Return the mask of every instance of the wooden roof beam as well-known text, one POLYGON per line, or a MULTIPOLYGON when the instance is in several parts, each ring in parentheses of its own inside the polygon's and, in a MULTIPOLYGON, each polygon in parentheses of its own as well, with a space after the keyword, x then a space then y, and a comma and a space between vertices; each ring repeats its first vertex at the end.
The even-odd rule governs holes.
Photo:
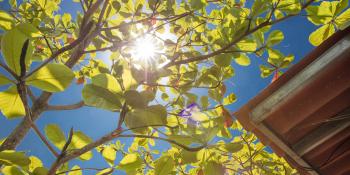
POLYGON ((350 126, 350 111, 349 109, 344 112, 340 114, 333 118, 334 119, 338 117, 342 119, 340 120, 331 120, 323 124, 319 127, 304 137, 296 143, 293 147, 293 148, 296 152, 298 155, 302 156, 309 152, 329 139, 345 129, 350 126))
POLYGON ((314 61, 303 70, 301 71, 285 84, 256 106, 252 111, 250 118, 254 123, 260 123, 275 111, 281 105, 287 102, 289 98, 298 93, 298 90, 300 90, 313 80, 315 76, 335 60, 350 49, 350 34, 339 41, 333 46, 322 54, 321 56, 314 61))
POLYGON ((262 123, 260 123, 256 125, 256 129, 257 128, 272 141, 281 149, 292 159, 297 163, 311 175, 319 175, 319 173, 307 162, 302 158, 289 146, 285 143, 269 128, 264 124, 262 123))

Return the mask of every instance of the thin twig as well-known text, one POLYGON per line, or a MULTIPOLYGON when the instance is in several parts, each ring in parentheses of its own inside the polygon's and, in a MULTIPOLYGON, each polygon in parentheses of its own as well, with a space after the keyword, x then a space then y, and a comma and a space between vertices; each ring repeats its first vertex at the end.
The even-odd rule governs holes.
POLYGON ((48 105, 46 109, 49 110, 72 110, 80 108, 84 106, 85 105, 83 101, 80 101, 74 104, 68 105, 48 105))
POLYGON ((10 68, 5 64, 0 61, 0 67, 2 67, 4 69, 14 77, 12 78, 16 78, 14 79, 19 80, 19 76, 10 68))
POLYGON ((36 125, 34 125, 36 124, 32 122, 31 126, 35 132, 39 137, 41 140, 47 147, 53 155, 57 158, 59 155, 51 145, 47 139, 45 137, 40 131, 36 125))

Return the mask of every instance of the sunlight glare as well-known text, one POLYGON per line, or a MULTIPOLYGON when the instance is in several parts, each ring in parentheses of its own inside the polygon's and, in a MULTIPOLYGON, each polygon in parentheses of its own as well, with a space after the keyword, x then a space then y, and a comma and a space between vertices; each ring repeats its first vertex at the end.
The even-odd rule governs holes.
POLYGON ((151 37, 147 35, 147 36, 140 38, 136 40, 135 45, 132 52, 133 57, 137 60, 142 61, 146 61, 150 59, 153 59, 157 51, 155 43, 151 37))

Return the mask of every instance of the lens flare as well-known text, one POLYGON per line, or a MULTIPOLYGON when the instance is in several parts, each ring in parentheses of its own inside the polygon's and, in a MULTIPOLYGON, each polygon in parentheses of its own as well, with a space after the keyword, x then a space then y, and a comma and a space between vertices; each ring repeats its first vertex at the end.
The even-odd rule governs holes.
POLYGON ((158 52, 157 48, 156 43, 153 38, 147 35, 145 36, 137 39, 132 50, 132 54, 133 58, 134 59, 138 61, 146 61, 154 58, 157 52, 158 52))

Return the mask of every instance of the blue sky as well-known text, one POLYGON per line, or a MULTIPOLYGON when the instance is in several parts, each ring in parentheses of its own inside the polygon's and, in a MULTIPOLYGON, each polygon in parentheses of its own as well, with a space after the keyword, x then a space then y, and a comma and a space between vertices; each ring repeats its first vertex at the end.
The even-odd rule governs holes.
MULTIPOLYGON (((75 130, 80 130, 94 139, 96 139, 109 132, 117 126, 118 114, 110 112, 104 110, 100 110, 88 107, 84 107, 80 109, 72 111, 61 111, 45 112, 36 122, 39 128, 43 131, 45 125, 52 123, 59 124, 66 134, 69 130, 73 126, 75 130)), ((236 74, 230 81, 227 87, 228 93, 233 92, 237 95, 237 102, 229 106, 230 111, 235 111, 260 92, 264 88, 269 85, 272 77, 264 79, 260 77, 260 73, 258 65, 261 64, 260 58, 252 57, 252 64, 247 67, 243 67, 233 63, 236 74)), ((307 53, 311 51, 313 47, 308 41, 309 34, 317 28, 304 17, 293 17, 286 21, 278 24, 271 29, 280 29, 284 32, 285 38, 283 42, 277 46, 285 55, 294 53, 295 57, 294 64, 304 57, 307 53)), ((49 167, 54 160, 54 158, 48 150, 32 130, 18 147, 19 150, 27 151, 29 155, 33 155, 40 157, 46 167, 49 167)), ((70 104, 75 103, 81 100, 81 90, 83 86, 73 84, 64 92, 55 94, 49 104, 70 104)), ((15 127, 21 120, 21 118, 18 119, 8 120, 0 113, 0 139, 6 137, 15 127)), ((78 160, 74 160, 70 165, 78 164, 82 167, 108 167, 108 165, 99 154, 95 152, 94 157, 92 161, 82 162, 78 160)), ((74 13, 80 10, 80 5, 66 0, 62 0, 62 4, 60 12, 65 12, 74 13)), ((7 1, 0 2, 0 9, 7 9, 8 5, 7 1)), ((87 170, 86 174, 95 174, 95 172, 88 172, 87 170)), ((121 142, 125 142, 125 139, 121 139, 121 142)), ((164 142, 160 144, 166 145, 164 142)), ((0 88, 1 91, 5 88, 0 88)), ((121 156, 118 156, 119 161, 121 156)), ((121 174, 119 172, 114 174, 121 174)))

